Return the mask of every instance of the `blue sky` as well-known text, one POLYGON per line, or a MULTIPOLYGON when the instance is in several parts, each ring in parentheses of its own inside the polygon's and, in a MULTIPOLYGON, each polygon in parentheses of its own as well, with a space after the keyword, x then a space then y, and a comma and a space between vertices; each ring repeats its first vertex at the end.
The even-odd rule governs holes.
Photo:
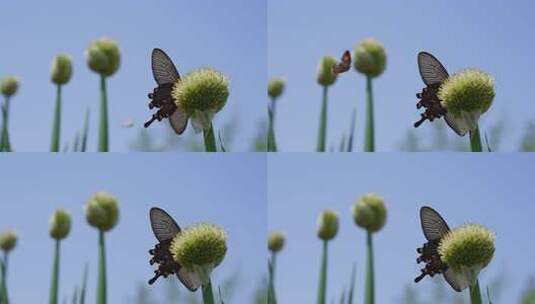
MULTIPOLYGON (((39 303, 48 297, 51 270, 53 241, 48 235, 48 221, 55 208, 64 207, 71 212, 73 223, 71 233, 62 244, 62 262, 60 291, 61 297, 72 294, 75 287, 80 285, 84 263, 90 263, 88 303, 94 303, 97 257, 97 231, 86 223, 82 206, 95 191, 105 190, 115 195, 120 203, 120 219, 118 225, 107 234, 109 303, 127 303, 126 298, 135 294, 138 284, 143 284, 153 275, 147 251, 155 245, 155 239, 149 226, 148 211, 152 206, 160 206, 169 212, 182 227, 201 221, 214 223, 224 228, 228 235, 228 251, 225 260, 214 272, 214 282, 220 282, 237 273, 239 281, 232 303, 248 304, 266 268, 266 156, 253 154, 214 155, 138 154, 89 155, 71 155, 58 157, 44 154, 6 155, 0 159, 0 172, 2 200, 0 208, 0 230, 11 228, 18 232, 20 239, 10 258, 9 289, 12 303, 39 303)), ((152 296, 165 293, 165 282, 159 282, 150 292, 152 296)))
MULTIPOLYGON (((343 288, 348 288, 351 264, 357 264, 357 302, 363 299, 365 248, 365 232, 353 223, 350 208, 359 195, 374 191, 384 197, 388 210, 387 223, 383 230, 374 236, 376 255, 376 303, 396 303, 403 290, 419 274, 415 249, 425 241, 419 225, 418 210, 423 205, 429 205, 438 210, 453 227, 469 222, 480 223, 496 232, 496 251, 492 262, 480 275, 482 287, 502 273, 507 277, 500 303, 516 303, 528 277, 535 275, 535 263, 532 257, 535 249, 533 242, 525 241, 532 239, 531 223, 535 208, 533 204, 534 191, 532 178, 535 167, 532 156, 519 154, 504 154, 477 156, 466 154, 424 154, 396 153, 353 156, 345 155, 328 156, 309 154, 270 155, 268 159, 268 204, 269 230, 282 230, 287 236, 287 243, 277 260, 277 290, 280 303, 312 303, 316 300, 321 244, 316 235, 316 223, 318 215, 327 208, 334 209, 340 216, 340 229, 338 235, 330 244, 328 301, 339 296, 343 288)), ((415 286, 421 294, 428 294, 433 283, 427 279, 415 286)))
MULTIPOLYGON (((496 80, 496 97, 490 110, 480 121, 484 131, 501 119, 506 119, 506 137, 503 141, 503 150, 517 150, 521 134, 527 122, 535 118, 535 108, 528 89, 532 84, 535 62, 532 57, 535 46, 531 29, 535 27, 535 21, 532 17, 534 2, 522 0, 511 3, 494 0, 485 2, 467 1, 457 3, 414 0, 393 2, 384 0, 372 1, 335 0, 328 3, 324 1, 295 1, 273 0, 268 2, 268 72, 270 77, 283 76, 287 81, 287 89, 278 106, 276 132, 279 149, 285 151, 310 151, 315 149, 320 107, 321 88, 316 82, 316 69, 321 56, 330 55, 339 58, 346 49, 352 50, 363 38, 374 37, 384 43, 388 57, 386 72, 374 81, 376 112, 376 148, 380 151, 395 150, 419 115, 415 107, 415 93, 423 87, 416 65, 416 54, 421 50, 426 50, 436 55, 451 73, 469 67, 477 67, 492 74, 496 80)), ((337 146, 344 132, 348 133, 351 111, 357 109, 357 146, 362 150, 363 136, 365 85, 365 78, 353 70, 342 75, 330 89, 328 135, 328 144, 337 146)), ((423 125, 418 131, 424 143, 431 142, 428 125, 423 125)))
MULTIPOLYGON (((85 110, 90 106, 92 115, 89 148, 95 151, 97 143, 96 130, 99 96, 99 77, 87 68, 84 51, 92 41, 106 35, 118 41, 121 50, 122 62, 120 69, 108 82, 110 121, 110 147, 112 151, 128 151, 128 145, 136 136, 140 127, 150 116, 147 95, 155 86, 150 69, 150 53, 154 47, 161 47, 171 56, 181 74, 202 67, 212 67, 225 73, 231 80, 231 93, 226 108, 216 116, 215 124, 216 128, 235 118, 239 123, 233 150, 248 150, 257 131, 258 123, 266 120, 264 99, 266 83, 266 5, 264 0, 255 1, 239 0, 222 2, 218 1, 160 1, 140 2, 99 0, 83 3, 62 0, 49 3, 36 3, 32 1, 10 1, 2 4, 0 15, 0 35, 3 41, 0 53, 0 77, 11 73, 21 78, 21 89, 13 99, 10 131, 14 149, 18 151, 45 151, 49 150, 53 106, 55 99, 55 89, 50 80, 49 70, 53 57, 60 52, 68 53, 73 59, 74 71, 72 80, 64 89, 62 144, 73 139, 77 130, 82 128, 85 110), (132 117, 137 127, 128 129, 121 128, 121 123, 132 117)), ((153 126, 155 134, 162 134, 167 125, 153 126)))

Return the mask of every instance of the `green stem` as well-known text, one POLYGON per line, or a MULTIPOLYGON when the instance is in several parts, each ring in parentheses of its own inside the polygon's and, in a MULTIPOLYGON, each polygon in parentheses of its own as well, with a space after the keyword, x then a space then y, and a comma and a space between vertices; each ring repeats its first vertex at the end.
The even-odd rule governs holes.
POLYGON ((61 117, 61 85, 57 85, 57 93, 54 114, 52 131, 51 144, 51 152, 59 152, 60 147, 60 139, 61 117))
POLYGON ((99 269, 97 287, 97 304, 106 304, 107 300, 106 279, 106 267, 105 244, 104 231, 99 231, 99 269))
POLYGON ((366 97, 367 102, 366 111, 365 131, 365 135, 364 152, 375 152, 374 127, 374 118, 373 101, 372 78, 367 76, 366 89, 366 97))
POLYGON ((2 117, 3 115, 2 127, 0 143, 0 151, 7 152, 12 152, 9 137, 8 124, 9 126, 9 116, 10 102, 10 98, 6 96, 4 104, 2 108, 2 117))
POLYGON ((276 304, 277 302, 276 298, 275 285, 275 275, 276 259, 276 255, 277 254, 273 253, 268 265, 269 267, 269 275, 268 296, 268 304, 276 304))
POLYGON ((372 233, 367 230, 367 257, 366 272, 365 293, 365 297, 364 304, 374 304, 374 269, 373 250, 372 233))
POLYGON ((104 75, 101 75, 101 97, 100 114, 99 137, 99 152, 109 152, 108 126, 108 113, 107 98, 106 79, 104 75))
POLYGON ((60 241, 56 239, 55 244, 55 249, 53 266, 52 277, 49 299, 49 304, 57 304, 58 302, 58 290, 59 272, 60 250, 60 241))
POLYGON ((9 304, 9 300, 7 286, 7 281, 8 261, 8 254, 6 253, 5 252, 4 257, 2 264, 2 287, 1 285, 2 291, 2 297, 0 300, 2 300, 4 304, 9 304))
POLYGON ((214 300, 212 288, 211 280, 209 280, 207 285, 202 285, 202 289, 203 303, 206 304, 214 304, 214 300))
POLYGON ((471 285, 470 288, 470 294, 471 304, 482 304, 482 300, 479 283, 477 279, 475 285, 471 285))
POLYGON ((317 303, 320 304, 324 304, 326 303, 326 299, 327 277, 327 271, 328 249, 328 245, 327 241, 324 241, 323 244, 322 260, 321 263, 320 274, 318 292, 318 298, 317 303))
POLYGON ((89 116, 90 112, 89 109, 87 109, 85 115, 84 126, 81 144, 81 152, 86 152, 87 146, 87 141, 89 129, 89 116))
POLYGON ((212 123, 210 123, 210 125, 208 129, 203 131, 205 147, 205 151, 208 152, 217 152, 216 144, 215 139, 213 127, 212 123))
POLYGON ((470 131, 470 137, 471 151, 474 152, 482 152, 482 146, 480 134, 478 125, 474 131, 470 131))
POLYGON ((268 152, 276 152, 277 150, 274 127, 275 120, 276 106, 276 99, 272 98, 270 106, 268 108, 269 123, 268 136, 268 152))
POLYGON ((318 136, 317 151, 320 152, 325 152, 326 143, 327 121, 327 105, 328 99, 327 94, 328 88, 327 86, 323 86, 322 104, 321 108, 320 117, 320 123, 319 127, 318 136))

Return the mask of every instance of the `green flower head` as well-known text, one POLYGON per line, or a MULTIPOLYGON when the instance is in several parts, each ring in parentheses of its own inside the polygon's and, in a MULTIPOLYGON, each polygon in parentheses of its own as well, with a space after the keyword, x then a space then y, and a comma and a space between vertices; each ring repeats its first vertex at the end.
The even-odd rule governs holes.
POLYGON ((272 253, 276 253, 282 250, 284 246, 285 242, 285 235, 280 232, 272 232, 268 237, 268 248, 272 253))
POLYGON ((373 193, 368 193, 359 198, 359 199, 354 205, 352 210, 355 223, 359 226, 367 230, 372 233, 377 232, 385 225, 387 212, 383 198, 373 193))
POLYGON ((337 63, 337 58, 330 56, 322 57, 318 66, 317 78, 317 82, 322 86, 327 87, 335 83, 337 76, 332 70, 334 65, 337 63))
POLYGON ((385 48, 381 43, 374 39, 369 38, 362 41, 354 50, 353 59, 354 57, 354 68, 359 72, 369 77, 374 78, 382 74, 386 67, 386 60, 387 60, 385 48))
POLYGON ((336 235, 338 231, 339 225, 338 215, 334 211, 330 210, 326 210, 318 217, 318 230, 317 234, 320 239, 326 241, 333 239, 336 235))
POLYGON ((105 232, 110 230, 117 224, 119 215, 118 203, 116 198, 110 194, 105 192, 98 192, 91 197, 85 206, 86 219, 89 224, 94 227, 100 230, 105 232))
POLYGON ((116 42, 108 38, 100 38, 91 44, 86 51, 87 61, 89 66, 91 70, 104 76, 108 77, 114 74, 118 69, 120 65, 120 51, 116 42))
POLYGON ((494 81, 490 75, 482 71, 475 69, 468 69, 453 75, 446 80, 439 89, 438 96, 441 101, 441 105, 456 117, 460 117, 465 113, 473 113, 478 116, 489 109, 495 96, 494 81))
POLYGON ((470 282, 474 282, 481 270, 489 264, 495 251, 494 233, 481 225, 473 224, 468 224, 453 230, 444 237, 440 243, 438 250, 442 260, 445 263, 455 272, 462 275, 470 282))
POLYGON ((1 249, 6 253, 10 252, 16 246, 18 238, 17 234, 13 231, 6 231, 0 234, 0 249, 1 249))
POLYGON ((171 244, 170 250, 175 261, 188 270, 197 273, 203 282, 207 282, 212 271, 216 267, 223 261, 227 251, 227 236, 224 230, 215 225, 204 223, 200 223, 187 228, 180 233, 176 235, 171 244))
POLYGON ((62 85, 67 83, 71 79, 72 73, 72 65, 71 60, 69 56, 64 54, 58 54, 54 59, 52 64, 51 73, 51 78, 52 82, 58 85, 62 85))
POLYGON ((49 233, 52 238, 59 240, 66 238, 70 231, 71 225, 71 221, 70 214, 64 209, 57 209, 50 219, 49 229, 49 233))
POLYGON ((276 99, 281 96, 284 91, 285 87, 285 80, 279 77, 275 77, 270 80, 268 84, 268 96, 272 98, 272 99, 276 99))
POLYGON ((0 85, 1 92, 4 96, 9 97, 13 96, 17 91, 19 87, 19 79, 13 76, 5 76, 0 85))

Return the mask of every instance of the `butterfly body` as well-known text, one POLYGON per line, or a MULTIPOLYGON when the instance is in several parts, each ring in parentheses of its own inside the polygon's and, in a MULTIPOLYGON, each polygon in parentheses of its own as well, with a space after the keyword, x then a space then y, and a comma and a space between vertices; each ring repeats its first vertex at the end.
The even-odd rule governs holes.
POLYGON ((340 62, 336 64, 332 67, 332 70, 333 74, 340 74, 346 72, 350 69, 351 65, 351 57, 350 53, 347 49, 342 56, 340 62))

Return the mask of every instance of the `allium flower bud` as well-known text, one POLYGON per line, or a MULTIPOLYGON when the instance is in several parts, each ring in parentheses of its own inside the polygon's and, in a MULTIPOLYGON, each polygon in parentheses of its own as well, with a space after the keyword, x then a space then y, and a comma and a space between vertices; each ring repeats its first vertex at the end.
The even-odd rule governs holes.
POLYGON ((64 209, 57 209, 50 219, 49 230, 50 236, 55 239, 58 240, 64 239, 69 234, 71 226, 71 221, 69 213, 64 209))
POLYGON ((352 210, 355 223, 359 226, 371 232, 378 232, 384 225, 386 221, 386 216, 387 212, 383 198, 373 193, 369 193, 362 196, 354 205, 352 210))
POLYGON ((201 223, 189 227, 176 235, 171 244, 170 250, 176 262, 187 269, 196 273, 204 284, 208 282, 212 270, 220 264, 224 258, 227 250, 227 237, 224 230, 212 224, 201 223))
POLYGON ((453 271, 462 276, 471 283, 475 282, 480 271, 489 264, 495 251, 494 236, 493 232, 480 225, 474 224, 468 224, 453 230, 444 237, 440 243, 438 250, 443 262, 447 264, 453 271))
POLYGON ((104 192, 98 192, 91 197, 85 206, 86 219, 89 224, 94 227, 102 231, 108 231, 112 229, 116 224, 118 220, 119 214, 118 203, 115 197, 108 193, 104 192))
POLYGON ((101 74, 107 77, 113 75, 118 69, 120 65, 120 52, 117 43, 113 40, 106 38, 102 38, 93 42, 86 51, 88 65, 90 69, 97 73, 101 74))
POLYGON ((338 231, 339 226, 339 222, 337 214, 333 211, 329 210, 326 210, 319 216, 318 221, 318 230, 317 234, 320 239, 327 241, 333 239, 336 235, 338 231))
POLYGON ((67 83, 71 79, 72 73, 72 65, 71 60, 69 56, 64 54, 58 54, 54 59, 52 64, 51 73, 51 78, 52 82, 58 85, 62 85, 67 83))
POLYGON ((3 251, 7 253, 13 249, 16 245, 18 237, 16 233, 13 231, 6 231, 0 234, 0 247, 3 251))
POLYGON ((354 66, 357 71, 369 77, 374 78, 382 74, 386 67, 386 53, 383 45, 375 39, 370 38, 364 40, 355 48, 353 56, 354 60, 354 66))
POLYGON ((331 85, 334 84, 337 78, 337 74, 334 74, 332 70, 334 65, 337 63, 337 59, 335 57, 329 56, 326 56, 322 57, 318 66, 317 77, 317 82, 321 85, 326 87, 331 85))
POLYGON ((13 95, 17 92, 19 85, 19 79, 13 76, 6 76, 2 81, 0 85, 1 91, 2 94, 7 97, 11 97, 13 95))
MULTIPOLYGON (((468 69, 453 75, 446 80, 439 89, 438 96, 441 100, 441 105, 456 117, 472 116, 473 118, 467 120, 476 122, 481 114, 487 111, 491 105, 495 95, 494 86, 494 81, 490 75, 482 71, 474 69, 468 69)), ((471 129, 476 128, 472 124, 471 129)))
POLYGON ((272 253, 276 253, 280 251, 284 247, 285 241, 285 237, 282 233, 278 232, 273 232, 269 235, 268 240, 268 248, 272 253))
POLYGON ((285 87, 285 83, 284 79, 277 77, 272 79, 271 79, 268 84, 268 96, 274 99, 275 99, 281 96, 284 91, 285 87))

